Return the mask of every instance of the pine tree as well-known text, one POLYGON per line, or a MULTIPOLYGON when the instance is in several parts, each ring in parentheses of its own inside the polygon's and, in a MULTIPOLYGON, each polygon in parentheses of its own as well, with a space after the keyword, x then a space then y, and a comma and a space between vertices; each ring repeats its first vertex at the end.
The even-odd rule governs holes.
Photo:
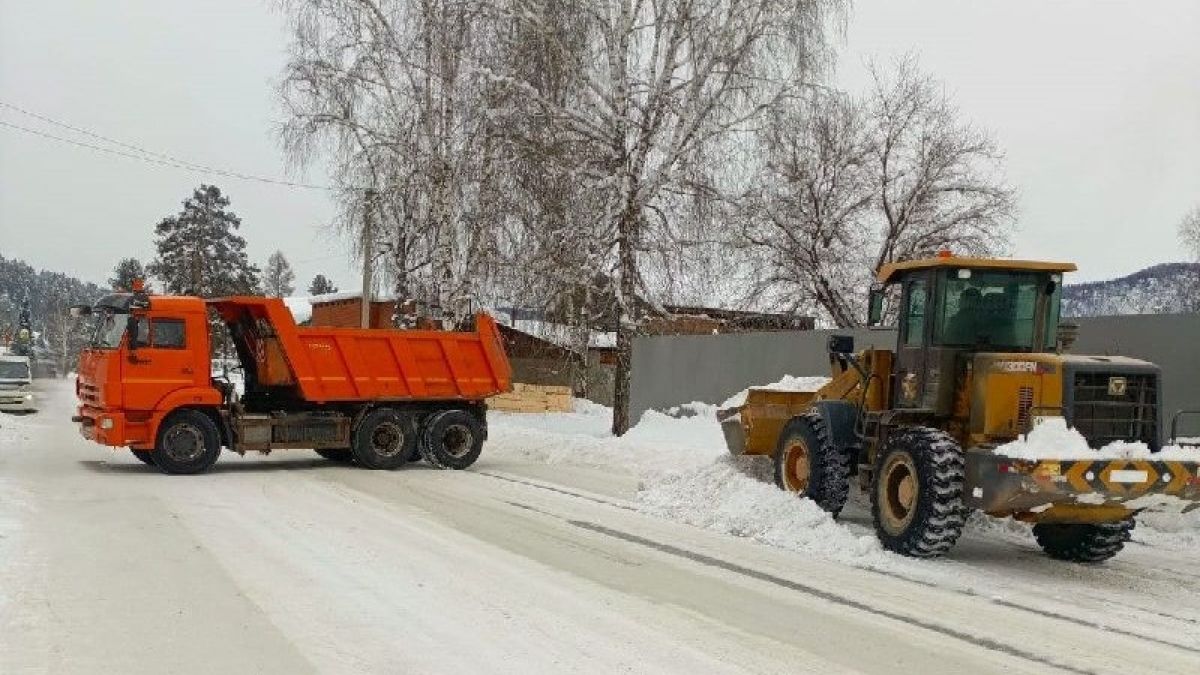
MULTIPOLYGON (((130 257, 121 259, 113 270, 113 276, 107 280, 113 290, 127 292, 132 291, 133 281, 138 280, 145 281, 147 273, 141 262, 135 258, 130 257)), ((151 292, 151 287, 147 283, 145 287, 146 292, 151 292)))
POLYGON ((163 219, 155 228, 157 257, 146 269, 162 281, 167 293, 211 297, 231 295, 259 294, 259 270, 247 260, 245 239, 236 233, 241 223, 240 218, 229 209, 230 201, 216 186, 202 184, 184 203, 180 213, 163 219))
POLYGON ((339 290, 322 274, 317 274, 313 279, 308 289, 309 295, 321 295, 335 293, 339 290))
POLYGON ((295 289, 294 285, 295 275, 290 264, 281 251, 277 250, 270 255, 263 270, 263 293, 269 297, 286 297, 291 295, 295 289))

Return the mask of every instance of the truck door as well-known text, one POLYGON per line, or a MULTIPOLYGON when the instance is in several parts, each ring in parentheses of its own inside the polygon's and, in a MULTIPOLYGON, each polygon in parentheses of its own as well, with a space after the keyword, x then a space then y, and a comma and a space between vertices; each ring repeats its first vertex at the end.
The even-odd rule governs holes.
MULTIPOLYGON (((137 334, 126 337, 135 348, 128 351, 123 363, 124 407, 131 410, 152 410, 165 395, 182 388, 192 386, 202 377, 207 381, 209 372, 197 372, 197 357, 194 349, 189 349, 187 342, 186 320, 182 317, 155 316, 149 317, 142 316, 137 321, 137 334)), ((202 360, 207 365, 207 352, 202 360)))
POLYGON ((921 408, 924 394, 928 356, 929 332, 931 327, 929 281, 927 274, 915 274, 904 283, 898 335, 896 378, 892 388, 896 408, 921 408))

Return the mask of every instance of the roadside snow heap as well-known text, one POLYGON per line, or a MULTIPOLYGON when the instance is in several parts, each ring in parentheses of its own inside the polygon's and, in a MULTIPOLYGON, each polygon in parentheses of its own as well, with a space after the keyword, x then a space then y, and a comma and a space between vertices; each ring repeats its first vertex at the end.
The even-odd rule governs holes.
MULTIPOLYGON (((648 411, 623 438, 610 435, 611 408, 576 398, 573 413, 490 414, 489 458, 589 467, 637 477, 639 487, 634 507, 649 514, 858 567, 915 573, 921 566, 883 551, 870 527, 851 515, 838 521, 812 503, 775 488, 769 457, 730 457, 715 412, 745 403, 747 389, 716 405, 698 402, 679 405, 664 412, 648 411)), ((1000 449, 1005 455, 1024 459, 1048 455, 1099 458, 1079 434, 1059 420, 1045 420, 1027 436, 1000 449)), ((1166 549, 1200 550, 1200 509, 1187 513, 1141 514, 1135 539, 1166 549)), ((1029 538, 1027 524, 979 517, 969 520, 968 531, 980 536, 1029 538)), ((787 377, 760 388, 811 392, 828 381, 826 377, 787 377)), ((1149 454, 1149 449, 1138 443, 1118 443, 1101 450, 1106 456, 1134 458, 1149 454)), ((1167 447, 1157 458, 1195 456, 1196 449, 1167 447)), ((853 500, 847 511, 867 508, 853 500)))

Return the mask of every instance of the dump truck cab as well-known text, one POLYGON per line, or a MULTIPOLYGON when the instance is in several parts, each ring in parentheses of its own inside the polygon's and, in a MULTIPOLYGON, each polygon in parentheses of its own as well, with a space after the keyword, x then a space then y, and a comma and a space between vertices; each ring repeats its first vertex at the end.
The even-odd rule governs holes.
POLYGON ((103 297, 86 312, 94 317, 91 339, 81 352, 76 387, 80 404, 78 416, 84 436, 102 444, 146 450, 154 446, 155 432, 164 416, 183 405, 216 406, 223 402, 222 393, 211 379, 209 363, 210 339, 207 310, 203 298, 181 296, 150 296, 132 293, 115 293, 103 297))

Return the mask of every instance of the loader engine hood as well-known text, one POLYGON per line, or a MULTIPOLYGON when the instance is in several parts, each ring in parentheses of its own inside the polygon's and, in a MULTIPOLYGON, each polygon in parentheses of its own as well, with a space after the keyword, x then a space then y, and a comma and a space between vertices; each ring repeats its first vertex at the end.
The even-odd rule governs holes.
POLYGON ((1091 447, 1099 448, 1115 441, 1141 441, 1155 451, 1161 446, 1161 419, 1160 406, 1161 372, 1156 364, 1132 358, 1115 356, 1040 353, 977 353, 971 360, 972 387, 970 421, 971 435, 981 442, 1004 442, 1028 431, 1034 418, 1040 416, 1061 416, 1087 439, 1091 447))

